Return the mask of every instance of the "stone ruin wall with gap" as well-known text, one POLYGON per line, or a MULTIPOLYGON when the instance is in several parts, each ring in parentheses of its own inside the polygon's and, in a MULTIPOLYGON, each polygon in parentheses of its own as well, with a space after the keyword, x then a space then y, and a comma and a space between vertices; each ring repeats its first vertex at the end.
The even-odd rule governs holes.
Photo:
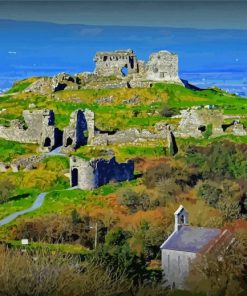
POLYGON ((124 76, 124 72, 123 74, 122 70, 124 68, 128 69, 128 74, 138 73, 138 63, 137 58, 133 50, 128 49, 130 50, 121 50, 110 52, 97 52, 95 57, 94 59, 96 66, 95 72, 99 75, 102 76, 109 76, 113 75, 118 77, 119 76, 124 76))
POLYGON ((89 110, 76 110, 71 114, 69 126, 62 131, 55 126, 55 115, 53 111, 45 109, 46 110, 36 110, 32 111, 24 110, 23 113, 24 122, 17 120, 12 120, 10 123, 10 127, 0 126, 0 137, 7 140, 30 144, 40 144, 40 151, 44 152, 48 152, 57 147, 62 145, 66 148, 75 149, 83 145, 89 144, 94 138, 94 113, 89 110), (68 139, 70 139, 71 143, 68 143, 68 139))
POLYGON ((0 126, 0 137, 7 140, 16 141, 22 143, 31 143, 38 144, 41 142, 42 134, 45 130, 45 129, 49 130, 49 127, 44 126, 45 122, 51 122, 54 115, 52 111, 48 110, 38 110, 32 111, 24 110, 23 113, 24 123, 18 120, 14 120, 10 122, 10 127, 0 126))

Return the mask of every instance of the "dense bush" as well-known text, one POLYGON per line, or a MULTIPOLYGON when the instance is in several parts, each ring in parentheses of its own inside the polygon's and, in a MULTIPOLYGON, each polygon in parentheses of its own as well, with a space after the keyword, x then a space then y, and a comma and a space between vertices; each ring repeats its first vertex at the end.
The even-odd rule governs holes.
POLYGON ((137 211, 140 210, 148 210, 150 207, 150 198, 147 194, 140 192, 142 193, 138 193, 130 189, 122 189, 119 193, 118 202, 123 205, 127 207, 132 213, 137 211))
POLYGON ((145 286, 138 287, 133 285, 132 279, 128 279, 125 273, 117 271, 113 272, 110 268, 107 268, 99 263, 95 264, 87 262, 81 262, 79 259, 47 252, 48 251, 37 252, 32 254, 24 253, 20 253, 17 251, 8 251, 0 250, 0 296, 29 296, 33 295, 40 296, 52 296, 61 295, 85 296, 89 295, 96 296, 103 296, 132 295, 133 290, 137 291, 145 286))
POLYGON ((192 147, 190 146, 187 150, 187 162, 191 165, 197 166, 200 172, 201 172, 204 179, 219 180, 229 179, 234 178, 247 178, 247 145, 241 144, 241 145, 228 141, 219 141, 213 143, 207 147, 192 147))
POLYGON ((10 179, 5 178, 0 180, 0 204, 5 202, 9 199, 11 198, 11 194, 12 194, 15 187, 14 186, 10 179))

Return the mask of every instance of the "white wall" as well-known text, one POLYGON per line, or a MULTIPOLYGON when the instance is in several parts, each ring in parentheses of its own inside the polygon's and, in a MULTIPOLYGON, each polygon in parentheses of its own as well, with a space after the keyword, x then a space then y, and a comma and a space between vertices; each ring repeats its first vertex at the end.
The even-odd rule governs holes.
POLYGON ((183 288, 183 284, 185 279, 189 272, 190 261, 194 259, 197 255, 194 253, 181 251, 162 249, 162 269, 164 274, 164 278, 171 287, 175 286, 177 288, 183 288))

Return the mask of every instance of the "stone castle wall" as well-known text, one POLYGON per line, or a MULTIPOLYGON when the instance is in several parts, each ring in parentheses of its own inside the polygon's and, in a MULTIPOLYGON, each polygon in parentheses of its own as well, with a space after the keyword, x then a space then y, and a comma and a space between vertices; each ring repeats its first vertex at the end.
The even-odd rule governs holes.
POLYGON ((1 138, 22 143, 28 143, 39 144, 41 152, 48 152, 55 148, 61 146, 68 147, 75 149, 83 145, 89 144, 94 138, 94 114, 91 110, 76 110, 71 115, 69 126, 64 129, 64 131, 59 130, 55 125, 55 113, 51 110, 35 110, 31 112, 27 110, 23 111, 24 122, 17 120, 12 120, 10 123, 10 127, 0 126, 0 138, 1 138))
POLYGON ((140 130, 135 128, 131 128, 126 130, 119 131, 114 134, 105 134, 107 133, 101 134, 96 134, 94 140, 93 144, 101 146, 102 145, 122 144, 127 143, 136 143, 145 141, 150 140, 156 140, 161 139, 166 140, 167 138, 167 128, 166 125, 163 129, 155 133, 148 131, 150 130, 144 130, 146 129, 140 130))
POLYGON ((51 137, 51 129, 50 127, 53 121, 54 113, 50 110, 36 110, 31 112, 26 109, 23 113, 24 122, 16 120, 11 121, 10 127, 0 126, 0 137, 9 140, 16 141, 22 143, 34 143, 41 144, 42 138, 46 138, 46 131, 51 137))
POLYGON ((181 82, 178 76, 178 56, 175 54, 165 51, 159 51, 161 52, 151 54, 151 55, 146 65, 147 70, 146 74, 146 78, 147 80, 156 81, 168 81, 180 83, 181 82))
POLYGON ((101 159, 94 159, 89 161, 82 159, 78 157, 72 156, 70 159, 70 178, 72 187, 77 186, 81 189, 87 190, 88 189, 93 189, 108 183, 111 181, 115 181, 119 182, 134 179, 134 162, 131 160, 125 163, 118 163, 114 157, 109 160, 101 159))
POLYGON ((104 76, 109 76, 113 75, 118 76, 125 76, 123 69, 124 68, 128 69, 128 74, 138 73, 138 64, 137 59, 135 54, 132 50, 128 49, 130 50, 121 50, 110 52, 97 52, 95 57, 94 59, 96 66, 95 72, 99 75, 104 76))
MULTIPOLYGON (((169 82, 183 84, 179 78, 178 73, 178 57, 176 54, 165 51, 160 51, 156 53, 151 54, 147 63, 138 60, 133 50, 106 52, 100 52, 96 53, 95 60, 96 66, 95 73, 102 76, 109 76, 113 75, 117 77, 126 76, 130 75, 131 78, 128 85, 130 87, 134 87, 144 81, 169 82), (127 75, 122 72, 125 67, 128 71, 127 75)), ((150 83, 148 86, 150 87, 150 83)))

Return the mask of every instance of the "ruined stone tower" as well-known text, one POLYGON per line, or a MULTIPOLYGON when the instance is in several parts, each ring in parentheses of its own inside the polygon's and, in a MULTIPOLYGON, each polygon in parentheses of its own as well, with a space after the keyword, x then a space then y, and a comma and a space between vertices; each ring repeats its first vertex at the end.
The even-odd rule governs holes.
POLYGON ((162 51, 155 53, 151 54, 149 59, 146 65, 146 76, 147 80, 158 81, 167 81, 181 83, 181 82, 178 76, 178 56, 175 54, 171 53, 167 51, 162 51))
POLYGON ((134 162, 131 160, 125 163, 118 163, 114 157, 109 160, 103 159, 93 159, 89 161, 78 157, 72 156, 70 159, 70 178, 71 186, 73 187, 77 186, 81 189, 87 190, 96 188, 103 185, 108 183, 111 181, 115 181, 119 182, 128 180, 132 180, 134 177, 134 162))
POLYGON ((69 126, 68 126, 64 129, 63 138, 63 146, 66 147, 71 147, 74 149, 76 149, 83 145, 89 144, 93 139, 94 137, 94 113, 91 111, 86 109, 85 111, 79 110, 74 111, 71 115, 70 117, 70 121, 69 126))

